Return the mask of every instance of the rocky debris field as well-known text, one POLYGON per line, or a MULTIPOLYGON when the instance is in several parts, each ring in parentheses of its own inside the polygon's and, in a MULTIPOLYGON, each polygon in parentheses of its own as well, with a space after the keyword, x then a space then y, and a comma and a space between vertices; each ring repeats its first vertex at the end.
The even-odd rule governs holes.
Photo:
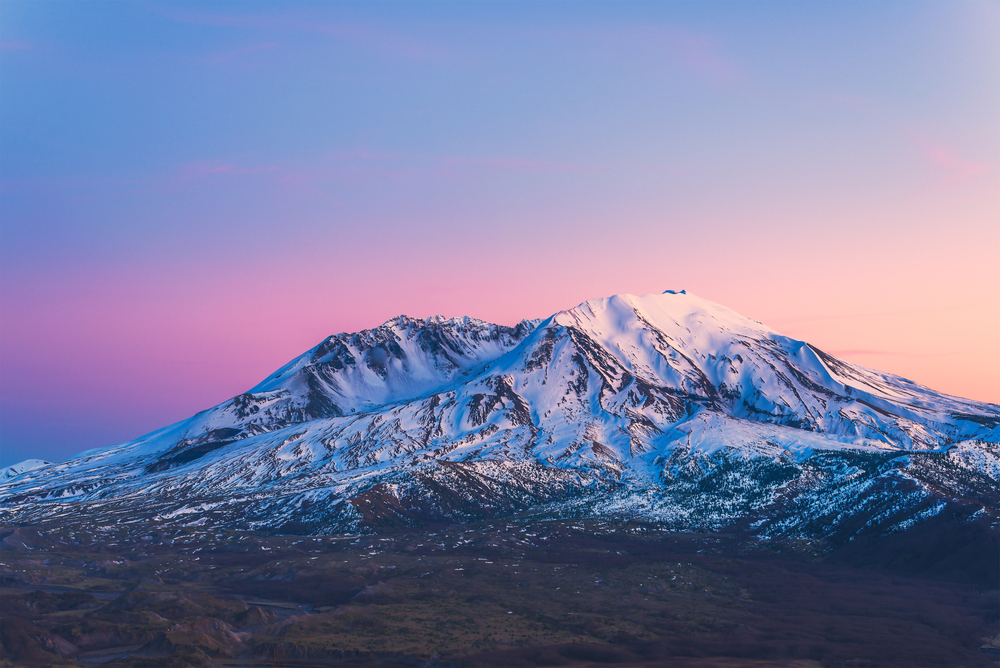
POLYGON ((375 535, 285 536, 129 525, 66 528, 62 526, 0 526, 0 665, 11 666, 531 666, 668 665, 677 666, 998 666, 1000 657, 1000 613, 995 569, 970 569, 967 564, 998 563, 996 539, 980 535, 963 549, 941 549, 939 561, 928 560, 936 530, 834 549, 809 540, 759 540, 737 532, 704 534, 670 532, 649 524, 559 520, 496 522, 399 530, 375 535))

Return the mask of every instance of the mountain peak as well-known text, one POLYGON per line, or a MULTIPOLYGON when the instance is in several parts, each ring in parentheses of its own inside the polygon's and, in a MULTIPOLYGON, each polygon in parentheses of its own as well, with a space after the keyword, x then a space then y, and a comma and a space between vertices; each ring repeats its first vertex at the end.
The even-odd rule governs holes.
POLYGON ((558 313, 553 317, 556 324, 610 333, 615 330, 626 336, 628 331, 650 327, 669 333, 685 343, 707 349, 719 343, 716 339, 720 333, 742 334, 754 338, 779 334, 759 322, 712 301, 683 291, 669 291, 643 295, 621 294, 586 301, 573 308, 558 313))
POLYGON ((383 326, 392 326, 403 327, 415 324, 420 324, 428 326, 450 326, 454 327, 474 325, 475 326, 487 326, 491 324, 481 320, 470 316, 447 317, 439 314, 428 316, 423 318, 410 316, 403 314, 387 320, 383 326))
POLYGON ((468 317, 395 317, 377 328, 332 336, 292 361, 251 391, 130 443, 87 453, 55 467, 23 473, 0 487, 0 513, 57 513, 62 499, 145 504, 166 488, 171 499, 230 499, 234 518, 251 509, 260 524, 306 517, 311 522, 355 522, 354 501, 382 482, 397 490, 389 506, 401 508, 411 503, 434 516, 447 498, 529 506, 559 497, 568 503, 579 493, 603 504, 600 489, 620 489, 649 498, 677 489, 676 507, 653 513, 700 513, 695 489, 707 490, 722 482, 694 483, 737 467, 780 502, 785 477, 799 479, 803 490, 854 465, 827 471, 828 453, 843 453, 843 461, 895 452, 903 459, 957 447, 954 467, 970 466, 989 478, 1000 469, 994 450, 974 443, 1000 441, 1000 407, 949 397, 900 378, 848 364, 706 299, 679 290, 639 296, 623 294, 586 301, 543 322, 525 321, 511 328, 468 317))

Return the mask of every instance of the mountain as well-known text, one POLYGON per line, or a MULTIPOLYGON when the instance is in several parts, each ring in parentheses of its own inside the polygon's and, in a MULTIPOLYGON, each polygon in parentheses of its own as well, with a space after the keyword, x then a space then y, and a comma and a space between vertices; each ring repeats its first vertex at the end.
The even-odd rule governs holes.
POLYGON ((28 459, 8 467, 0 471, 0 480, 8 480, 29 471, 46 466, 51 465, 51 462, 39 459, 28 459))
POLYGON ((520 515, 536 517, 612 517, 653 521, 680 528, 715 529, 736 525, 760 534, 849 539, 866 529, 897 533, 947 514, 962 522, 997 523, 1000 474, 1000 406, 946 396, 902 378, 850 364, 714 303, 680 291, 656 295, 623 295, 589 301, 545 319, 506 327, 468 318, 396 318, 373 330, 331 336, 240 396, 128 443, 92 451, 0 483, 0 521, 9 522, 144 520, 151 524, 262 529, 305 533, 369 530, 376 527, 520 515))

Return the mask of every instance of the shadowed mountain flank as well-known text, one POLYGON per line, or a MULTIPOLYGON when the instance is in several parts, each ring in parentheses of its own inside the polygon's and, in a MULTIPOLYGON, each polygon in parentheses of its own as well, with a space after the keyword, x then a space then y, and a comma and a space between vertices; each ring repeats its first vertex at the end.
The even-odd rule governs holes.
POLYGON ((0 481, 0 519, 13 523, 140 516, 165 525, 195 523, 261 531, 293 526, 304 532, 362 531, 441 522, 528 515, 541 519, 580 517, 640 519, 679 529, 715 530, 735 525, 751 528, 760 536, 806 536, 844 542, 875 526, 889 536, 968 509, 969 522, 995 522, 1000 471, 1000 407, 941 394, 899 377, 850 364, 695 295, 669 291, 661 295, 622 295, 589 301, 540 321, 527 319, 512 328, 467 318, 395 318, 374 329, 328 337, 242 395, 129 443, 87 452, 63 463, 12 467, 0 481))

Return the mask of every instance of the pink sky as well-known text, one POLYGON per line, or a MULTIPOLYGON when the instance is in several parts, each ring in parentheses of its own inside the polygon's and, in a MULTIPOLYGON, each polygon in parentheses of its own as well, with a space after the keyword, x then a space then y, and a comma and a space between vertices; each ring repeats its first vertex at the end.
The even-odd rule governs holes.
POLYGON ((657 4, 525 4, 499 14, 498 5, 215 4, 210 14, 182 4, 39 5, 8 1, 0 28, 0 74, 5 90, 0 169, 0 465, 37 455, 59 460, 83 449, 128 440, 240 393, 329 334, 375 326, 396 315, 468 315, 509 325, 611 294, 686 289, 853 362, 902 375, 941 391, 1000 404, 1000 131, 1000 46, 995 38, 996 6, 986 3, 741 5, 657 4))

